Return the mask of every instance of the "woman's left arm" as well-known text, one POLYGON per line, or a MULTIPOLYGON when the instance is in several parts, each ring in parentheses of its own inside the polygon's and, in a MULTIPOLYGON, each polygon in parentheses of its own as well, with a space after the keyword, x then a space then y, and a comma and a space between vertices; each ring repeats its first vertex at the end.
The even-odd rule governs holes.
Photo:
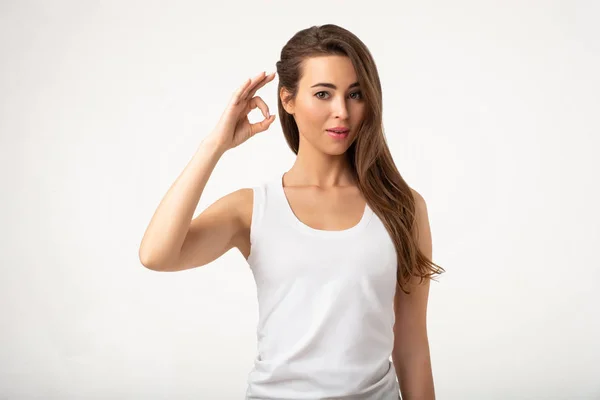
MULTIPOLYGON (((395 319, 394 332, 394 344, 392 356, 398 379, 403 400, 434 400, 435 396, 426 321, 430 279, 425 279, 419 284, 420 278, 414 278, 409 294, 405 294, 398 286, 394 300, 395 319)), ((426 204, 422 196, 413 190, 419 237, 417 238, 420 251, 431 260, 432 256, 432 240, 426 204)))

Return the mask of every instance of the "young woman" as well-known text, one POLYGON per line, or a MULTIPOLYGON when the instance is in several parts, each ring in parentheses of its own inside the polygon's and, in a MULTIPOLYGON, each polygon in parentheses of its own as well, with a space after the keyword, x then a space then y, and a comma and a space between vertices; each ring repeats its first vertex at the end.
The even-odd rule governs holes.
POLYGON ((322 25, 299 31, 284 47, 276 66, 279 77, 278 104, 281 125, 289 147, 298 156, 291 169, 256 187, 240 189, 220 198, 193 220, 193 213, 214 167, 223 153, 269 128, 275 118, 263 100, 254 94, 276 76, 262 73, 238 87, 213 131, 203 140, 196 154, 163 198, 146 231, 140 249, 140 261, 148 268, 159 271, 178 271, 208 264, 235 246, 247 260, 257 284, 259 312, 258 353, 248 379, 247 399, 399 399, 435 399, 426 324, 426 316, 430 279, 444 270, 432 261, 432 243, 425 200, 405 182, 395 166, 384 136, 382 124, 382 93, 377 69, 369 50, 354 34, 336 25, 322 25), (250 125, 246 114, 258 107, 266 119, 250 125))

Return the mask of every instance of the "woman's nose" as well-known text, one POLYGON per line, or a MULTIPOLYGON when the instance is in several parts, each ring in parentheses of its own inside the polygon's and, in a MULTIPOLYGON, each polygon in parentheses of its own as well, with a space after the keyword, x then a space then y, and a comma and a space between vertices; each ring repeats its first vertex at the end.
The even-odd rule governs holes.
POLYGON ((334 112, 335 116, 344 119, 348 118, 348 112, 347 108, 346 99, 342 98, 341 99, 337 99, 334 103, 334 112))

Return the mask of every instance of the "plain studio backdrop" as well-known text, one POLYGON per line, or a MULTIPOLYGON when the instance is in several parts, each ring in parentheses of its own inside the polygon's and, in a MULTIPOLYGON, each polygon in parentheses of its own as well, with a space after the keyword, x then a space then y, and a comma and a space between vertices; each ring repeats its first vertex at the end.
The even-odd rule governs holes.
MULTIPOLYGON (((256 350, 257 305, 255 283, 247 263, 236 249, 204 267, 173 273, 154 272, 140 265, 138 250, 144 232, 158 204, 220 116, 234 90, 249 76, 273 71, 283 45, 300 29, 333 22, 352 31, 367 44, 377 63, 383 87, 385 133, 402 177, 427 201, 433 240, 433 260, 448 271, 431 285, 428 318, 429 340, 438 399, 600 399, 599 291, 600 197, 598 170, 600 89, 600 7, 597 1, 508 1, 362 2, 314 1, 279 2, 33 1, 0 2, 0 171, 2 179, 0 277, 0 399, 242 399, 256 350)), ((277 118, 270 129, 224 155, 216 166, 194 216, 218 198, 239 188, 256 186, 290 168, 294 160, 277 118)), ((275 114, 277 78, 258 92, 275 114)), ((253 123, 263 118, 257 109, 249 115, 253 123)))

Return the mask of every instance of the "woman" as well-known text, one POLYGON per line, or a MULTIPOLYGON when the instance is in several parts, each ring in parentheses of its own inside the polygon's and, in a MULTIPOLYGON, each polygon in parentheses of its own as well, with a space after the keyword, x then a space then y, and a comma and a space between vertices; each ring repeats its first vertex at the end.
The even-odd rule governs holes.
POLYGON ((395 166, 384 138, 382 123, 382 94, 377 70, 369 50, 354 34, 336 25, 325 25, 298 31, 283 48, 276 70, 279 77, 278 108, 285 140, 297 157, 291 169, 259 186, 241 189, 222 197, 192 220, 193 213, 214 167, 224 153, 269 128, 275 117, 262 99, 254 94, 276 76, 261 73, 238 88, 213 131, 204 139, 192 160, 168 191, 151 220, 140 247, 140 261, 148 268, 160 271, 178 271, 208 264, 235 246, 247 260, 256 282, 259 308, 258 353, 248 379, 247 399, 397 399, 400 391, 403 399, 435 399, 426 325, 426 314, 430 279, 444 270, 432 261, 432 246, 426 204, 422 197, 405 183, 395 166), (266 119, 250 125, 246 114, 258 107, 266 119))

